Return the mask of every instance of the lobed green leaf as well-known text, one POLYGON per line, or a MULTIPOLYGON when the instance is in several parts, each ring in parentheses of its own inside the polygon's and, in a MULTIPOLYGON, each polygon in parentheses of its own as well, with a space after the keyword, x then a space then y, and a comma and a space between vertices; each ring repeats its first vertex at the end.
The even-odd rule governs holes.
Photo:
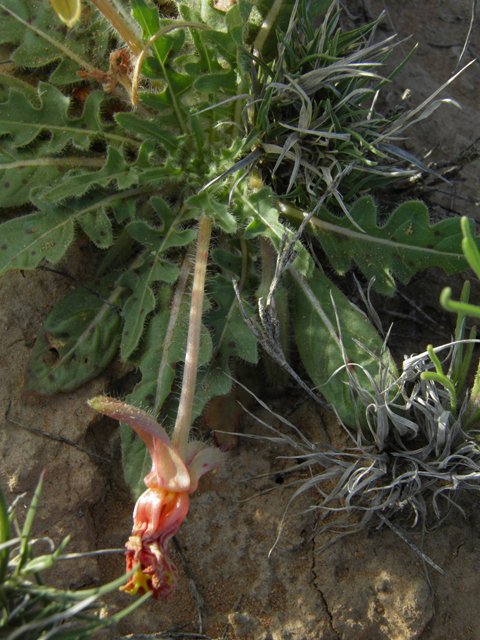
MULTIPOLYGON (((70 391, 100 374, 116 354, 118 347, 122 323, 120 314, 94 294, 83 288, 78 288, 69 294, 54 307, 43 326, 37 338, 29 359, 25 374, 24 396, 36 393, 49 395, 60 392, 70 391)), ((93 282, 91 286, 104 298, 117 305, 123 290, 119 287, 115 287, 116 274, 110 274, 103 279, 93 282)))
POLYGON ((100 114, 100 107, 105 95, 100 91, 94 91, 87 97, 81 117, 69 117, 70 99, 64 95, 53 85, 41 82, 38 88, 38 99, 33 103, 21 92, 15 89, 11 90, 7 101, 0 103, 0 135, 8 135, 12 137, 14 147, 21 147, 31 144, 43 130, 51 135, 48 145, 44 147, 44 152, 51 154, 60 152, 70 143, 76 148, 87 150, 94 139, 100 136, 105 137, 110 144, 119 145, 129 141, 125 135, 119 135, 117 126, 103 123, 100 114))
POLYGON ((11 57, 14 62, 26 68, 40 68, 57 61, 60 63, 50 76, 50 82, 62 85, 80 82, 78 71, 84 69, 91 72, 97 68, 93 65, 103 65, 109 42, 109 34, 102 19, 88 24, 80 24, 71 31, 59 21, 50 3, 20 0, 0 0, 0 10, 2 14, 2 28, 0 32, 0 42, 19 45, 11 57))
POLYGON ((138 190, 130 190, 119 192, 97 189, 82 197, 57 206, 51 206, 41 201, 34 202, 39 206, 40 210, 34 213, 7 221, 0 226, 0 275, 11 269, 32 269, 37 267, 42 260, 46 259, 53 263, 59 262, 73 240, 76 223, 80 223, 86 233, 102 248, 106 248, 112 240, 112 233, 110 224, 102 210, 138 194, 138 190))
POLYGON ((137 163, 129 164, 125 161, 122 155, 113 147, 108 147, 106 162, 99 171, 89 172, 80 172, 76 171, 77 175, 68 175, 61 184, 42 192, 39 198, 42 202, 49 203, 54 203, 69 198, 82 196, 90 189, 94 186, 111 186, 115 185, 119 190, 126 189, 138 182, 138 171, 136 167, 137 163))
POLYGON ((313 230, 336 271, 341 275, 346 274, 353 260, 368 280, 375 276, 375 287, 382 293, 392 296, 395 291, 395 278, 404 283, 408 282, 416 272, 430 266, 440 266, 448 273, 460 272, 468 266, 461 249, 462 235, 459 218, 452 218, 430 225, 427 207, 423 203, 416 201, 406 202, 399 206, 383 226, 377 225, 377 209, 372 198, 367 196, 359 199, 350 210, 351 216, 363 231, 359 231, 347 217, 340 218, 331 214, 324 207, 312 222, 313 230))

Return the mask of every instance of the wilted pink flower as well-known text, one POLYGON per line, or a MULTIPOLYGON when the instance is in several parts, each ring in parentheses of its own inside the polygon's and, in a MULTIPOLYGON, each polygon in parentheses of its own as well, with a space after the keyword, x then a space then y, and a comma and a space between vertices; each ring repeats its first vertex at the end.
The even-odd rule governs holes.
POLYGON ((180 455, 163 428, 146 412, 114 399, 106 397, 98 397, 89 401, 90 406, 104 414, 129 424, 139 435, 146 444, 152 459, 152 469, 144 480, 147 489, 137 501, 133 515, 134 523, 132 533, 126 545, 127 572, 137 566, 137 570, 122 589, 132 594, 153 591, 153 598, 163 597, 167 599, 173 595, 177 582, 177 572, 169 556, 169 541, 175 534, 188 512, 189 504, 189 494, 196 490, 200 477, 209 471, 220 468, 223 456, 219 450, 197 441, 188 443, 184 460, 180 455))

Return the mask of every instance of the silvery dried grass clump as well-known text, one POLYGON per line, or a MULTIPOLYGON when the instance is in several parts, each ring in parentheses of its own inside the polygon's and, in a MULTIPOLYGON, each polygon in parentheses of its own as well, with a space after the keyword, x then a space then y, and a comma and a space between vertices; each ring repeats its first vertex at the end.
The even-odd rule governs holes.
MULTIPOLYGON (((341 321, 332 296, 336 325, 328 324, 330 336, 340 348, 343 363, 330 377, 345 373, 352 404, 356 409, 356 424, 349 428, 337 417, 347 441, 338 447, 327 441, 310 442, 301 431, 282 416, 274 414, 294 437, 263 422, 275 435, 270 438, 273 442, 284 442, 293 449, 291 472, 308 472, 309 478, 293 482, 299 485, 287 504, 284 517, 293 501, 302 493, 314 488, 320 498, 309 510, 321 512, 322 525, 314 534, 330 532, 333 536, 324 548, 344 536, 375 525, 388 525, 438 571, 443 571, 404 536, 394 521, 414 527, 420 524, 422 532, 440 525, 453 507, 463 511, 457 501, 461 489, 480 490, 480 363, 470 391, 465 391, 475 346, 479 343, 474 325, 467 334, 467 317, 480 317, 480 307, 470 304, 470 283, 465 280, 459 301, 453 301, 450 287, 443 291, 440 300, 443 307, 457 315, 454 340, 435 348, 431 345, 421 354, 405 358, 400 376, 387 347, 388 332, 379 355, 375 354, 359 341, 354 341, 378 364, 378 375, 374 376, 364 367, 349 360, 342 336, 341 321)), ((261 330, 259 339, 266 350, 283 367, 280 339, 275 331, 278 321, 274 302, 276 287, 292 261, 291 244, 278 254, 276 273, 266 303, 259 302, 261 330)), ((471 268, 480 280, 480 255, 467 218, 462 218, 462 250, 471 268)), ((371 280, 366 295, 358 283, 359 292, 372 324, 384 335, 381 321, 370 300, 371 280)), ((308 388, 311 397, 318 394, 308 388)), ((281 536, 282 521, 277 539, 281 536)))
MULTIPOLYGON (((459 314, 454 342, 434 348, 430 345, 424 353, 404 358, 402 374, 398 375, 395 365, 387 354, 387 336, 384 343, 384 352, 375 357, 379 367, 377 382, 361 367, 374 391, 366 391, 356 370, 359 366, 349 362, 345 354, 343 366, 334 375, 346 370, 352 402, 365 408, 365 421, 359 412, 356 429, 349 428, 338 419, 346 437, 344 444, 335 446, 327 441, 311 442, 291 423, 280 415, 273 414, 288 431, 262 423, 273 432, 272 441, 285 443, 291 447, 293 464, 288 471, 309 475, 293 483, 299 485, 288 502, 284 518, 295 499, 313 488, 319 498, 308 510, 319 512, 321 525, 314 534, 332 533, 323 549, 344 536, 374 526, 388 525, 427 562, 443 574, 441 569, 405 537, 402 528, 420 525, 422 533, 441 525, 453 506, 462 511, 457 501, 461 489, 480 489, 480 450, 477 427, 479 420, 477 401, 479 378, 478 372, 472 391, 459 402, 477 341, 474 327, 465 340, 466 314, 459 314)), ((469 287, 467 283, 462 294, 462 302, 468 302, 469 287)), ((379 323, 378 317, 369 304, 370 315, 379 323)), ((281 535, 282 521, 277 541, 281 535)))

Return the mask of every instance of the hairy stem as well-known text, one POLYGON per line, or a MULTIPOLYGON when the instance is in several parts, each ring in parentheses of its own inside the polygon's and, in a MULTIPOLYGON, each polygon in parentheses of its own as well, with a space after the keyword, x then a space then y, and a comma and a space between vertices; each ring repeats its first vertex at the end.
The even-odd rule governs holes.
POLYGON ((108 0, 92 0, 92 2, 105 17, 129 47, 132 53, 136 56, 140 55, 143 49, 143 44, 125 21, 111 4, 108 0))
POLYGON ((192 296, 189 320, 189 325, 185 360, 185 364, 181 395, 172 442, 182 457, 184 458, 188 441, 192 417, 192 413, 198 365, 201 328, 205 281, 212 224, 211 220, 203 213, 200 220, 198 233, 192 296))

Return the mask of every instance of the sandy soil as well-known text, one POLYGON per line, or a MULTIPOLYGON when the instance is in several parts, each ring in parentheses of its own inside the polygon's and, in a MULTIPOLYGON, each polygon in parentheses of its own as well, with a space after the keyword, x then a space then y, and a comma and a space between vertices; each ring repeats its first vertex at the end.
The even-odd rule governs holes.
MULTIPOLYGON (((213 638, 296 640, 407 640, 480 639, 480 622, 477 611, 480 582, 480 518, 476 494, 462 497, 465 516, 454 513, 441 528, 425 537, 424 550, 446 573, 446 578, 431 570, 426 574, 421 558, 387 528, 347 537, 321 554, 316 551, 327 541, 314 533, 318 524, 315 514, 304 511, 316 498, 306 494, 293 504, 277 547, 269 557, 287 503, 294 490, 287 485, 295 479, 281 474, 287 463, 277 458, 291 452, 265 441, 240 438, 239 446, 228 455, 227 463, 219 477, 206 477, 194 497, 189 515, 178 535, 178 542, 202 603, 197 603, 177 549, 172 552, 180 574, 178 590, 172 602, 149 602, 106 637, 139 637, 186 625, 180 633, 202 632, 213 638)), ((18 510, 26 509, 42 468, 48 469, 36 526, 37 532, 59 541, 67 534, 73 535, 69 550, 85 551, 97 548, 122 548, 130 532, 133 505, 122 479, 119 437, 115 422, 101 418, 86 406, 86 400, 99 393, 122 389, 128 383, 129 369, 114 363, 104 375, 71 394, 21 399, 23 372, 36 336, 49 312, 72 286, 62 278, 45 272, 12 273, 0 281, 0 406, 9 414, 0 423, 0 479, 11 500, 26 491, 18 510), (23 429, 19 423, 68 439, 89 452, 23 429)), ((411 40, 400 45, 398 56, 418 40, 420 50, 392 88, 392 104, 409 88, 415 105, 449 78, 455 69, 469 25, 472 2, 468 0, 381 1, 347 2, 351 15, 372 19, 386 7, 388 14, 379 37, 397 31, 402 38, 412 34, 411 40)), ((377 304, 385 320, 396 320, 391 345, 397 355, 423 350, 428 342, 448 341, 453 320, 439 308, 438 297, 447 280, 457 296, 464 276, 447 279, 438 269, 419 276, 393 300, 378 297, 377 304), (439 323, 433 327, 407 301, 411 298, 439 323)), ((405 148, 429 161, 452 163, 479 135, 480 68, 477 62, 443 93, 462 105, 441 107, 430 120, 415 127, 405 148)), ((443 185, 421 190, 435 216, 467 214, 480 221, 479 159, 459 170, 451 190, 443 185)), ((123 573, 123 559, 120 553, 99 561, 92 559, 63 565, 50 579, 69 588, 88 587, 111 579, 123 573)), ((272 402, 272 410, 287 416, 312 439, 321 439, 322 422, 333 436, 339 430, 332 416, 320 416, 308 401, 296 406, 300 397, 293 394, 272 402)), ((85 279, 90 249, 80 239, 63 262, 70 273, 85 279)), ((480 51, 480 31, 476 24, 466 62, 480 51)), ((242 424, 243 433, 264 433, 255 420, 247 417, 242 424)), ((113 606, 124 607, 130 602, 129 596, 117 592, 109 599, 113 606)), ((415 529, 408 534, 413 543, 420 545, 420 535, 415 529)), ((477 282, 473 290, 478 304, 480 289, 477 282)), ((392 194, 401 201, 412 194, 392 194)), ((258 417, 272 418, 263 410, 258 417)))

